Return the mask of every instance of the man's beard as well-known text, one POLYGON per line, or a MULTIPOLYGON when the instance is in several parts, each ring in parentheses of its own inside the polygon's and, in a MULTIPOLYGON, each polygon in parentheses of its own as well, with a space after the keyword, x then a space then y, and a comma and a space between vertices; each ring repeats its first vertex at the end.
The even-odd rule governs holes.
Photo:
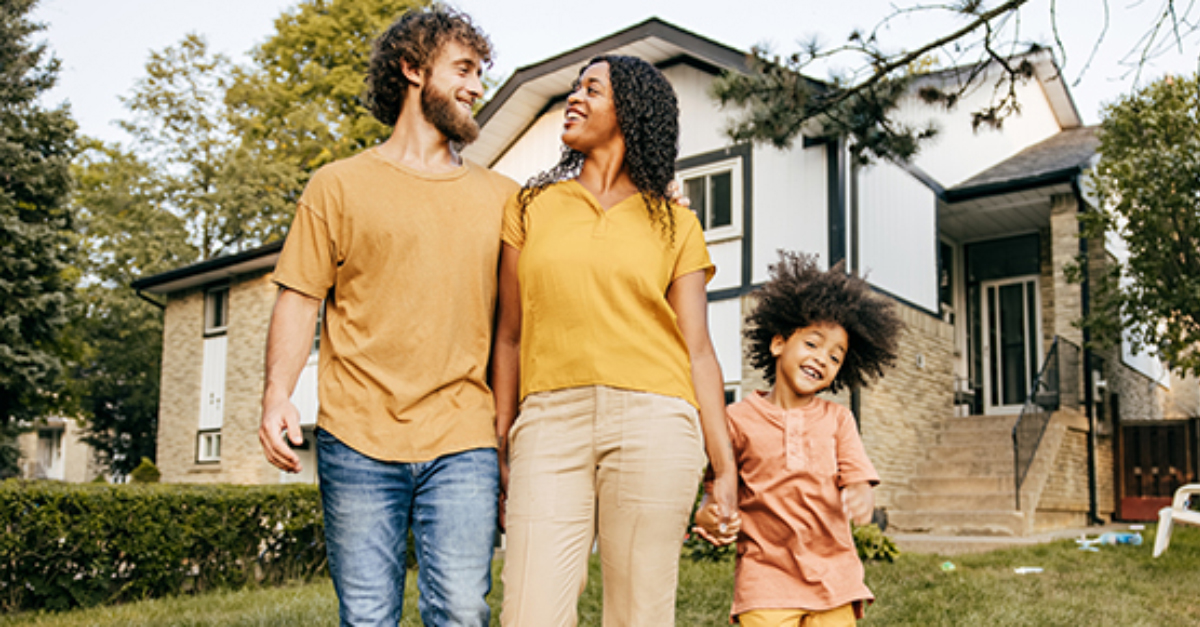
POLYGON ((472 117, 463 114, 454 100, 427 84, 422 91, 420 100, 422 113, 429 122, 451 141, 463 145, 469 144, 477 138, 479 133, 479 126, 472 117))

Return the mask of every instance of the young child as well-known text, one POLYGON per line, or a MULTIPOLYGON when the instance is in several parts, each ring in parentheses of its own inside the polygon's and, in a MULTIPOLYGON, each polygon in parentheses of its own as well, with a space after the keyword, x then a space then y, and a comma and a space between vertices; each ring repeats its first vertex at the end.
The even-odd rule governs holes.
POLYGON ((850 410, 817 394, 865 384, 895 362, 898 337, 903 327, 889 301, 873 293, 866 281, 846 274, 840 264, 825 272, 818 270, 814 257, 784 252, 759 296, 759 303, 747 319, 748 358, 772 386, 727 408, 727 422, 739 470, 739 520, 722 528, 707 494, 697 514, 695 532, 717 546, 737 540, 737 563, 732 617, 744 627, 853 626, 872 595, 865 585, 849 522, 869 524, 874 510, 873 486, 880 480, 866 455, 850 410))

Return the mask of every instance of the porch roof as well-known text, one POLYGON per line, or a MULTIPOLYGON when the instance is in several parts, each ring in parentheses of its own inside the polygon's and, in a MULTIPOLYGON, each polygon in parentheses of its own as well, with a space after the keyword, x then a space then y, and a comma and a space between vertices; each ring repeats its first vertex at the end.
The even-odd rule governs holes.
POLYGON ((990 168, 947 190, 945 194, 947 202, 959 202, 982 196, 1003 193, 1066 181, 1091 165, 1092 159, 1096 156, 1099 143, 1095 126, 1064 130, 1026 149, 990 168))
POLYGON ((1028 148, 950 189, 941 190, 939 208, 939 231, 961 243, 1037 231, 1049 224, 1051 196, 1076 193, 1074 179, 1090 166, 1098 155, 1098 142, 1095 126, 1065 130, 1028 148))

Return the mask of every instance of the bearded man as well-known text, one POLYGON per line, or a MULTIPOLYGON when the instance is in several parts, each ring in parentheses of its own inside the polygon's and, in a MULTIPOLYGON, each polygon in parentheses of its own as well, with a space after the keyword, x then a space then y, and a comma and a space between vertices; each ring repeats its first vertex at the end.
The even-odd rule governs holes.
POLYGON ((419 566, 420 613, 426 626, 489 624, 490 565, 497 518, 498 471, 493 399, 487 380, 503 206, 518 184, 460 157, 457 149, 479 135, 471 107, 482 94, 481 74, 492 53, 488 38, 463 14, 437 5, 406 13, 375 42, 368 78, 368 107, 393 132, 385 143, 317 170, 305 190, 273 277, 281 288, 270 320, 260 440, 268 461, 287 472, 299 472, 301 463, 291 447, 302 444, 299 415, 290 398, 308 354, 322 301, 325 309, 320 350, 317 458, 329 562, 343 625, 396 625, 402 614, 407 536, 412 529, 419 566))

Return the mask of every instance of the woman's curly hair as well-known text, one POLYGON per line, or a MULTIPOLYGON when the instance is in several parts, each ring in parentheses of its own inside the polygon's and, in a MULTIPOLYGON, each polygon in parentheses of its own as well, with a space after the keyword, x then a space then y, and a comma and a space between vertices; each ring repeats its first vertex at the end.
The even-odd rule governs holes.
MULTIPOLYGON (((626 146, 625 161, 630 177, 646 203, 652 221, 658 223, 673 240, 675 226, 674 215, 669 206, 668 186, 675 176, 674 168, 679 148, 679 112, 677 98, 672 86, 662 73, 650 63, 637 57, 617 55, 602 55, 592 59, 580 70, 580 75, 594 64, 607 62, 613 93, 616 118, 626 146)), ((521 190, 519 197, 522 214, 537 195, 551 184, 577 177, 581 171, 585 155, 564 145, 560 161, 552 168, 532 177, 521 190)))
POLYGON ((776 377, 776 358, 771 351, 772 340, 777 336, 788 338, 796 331, 815 323, 837 323, 847 332, 848 349, 841 367, 829 390, 835 393, 845 386, 859 386, 882 376, 886 367, 892 366, 897 358, 899 336, 904 327, 891 301, 875 293, 864 279, 846 274, 842 261, 825 272, 818 268, 815 255, 780 251, 780 261, 770 267, 770 280, 757 292, 758 303, 746 320, 747 325, 743 332, 748 343, 747 356, 754 367, 762 370, 768 383, 774 384, 776 377))
POLYGON ((485 34, 475 26, 466 14, 440 4, 434 4, 423 9, 412 9, 406 12, 374 41, 366 81, 365 105, 374 117, 384 124, 394 126, 399 117, 410 82, 404 74, 402 62, 422 71, 429 69, 431 63, 447 42, 455 41, 473 50, 485 66, 491 63, 491 43, 485 34))

